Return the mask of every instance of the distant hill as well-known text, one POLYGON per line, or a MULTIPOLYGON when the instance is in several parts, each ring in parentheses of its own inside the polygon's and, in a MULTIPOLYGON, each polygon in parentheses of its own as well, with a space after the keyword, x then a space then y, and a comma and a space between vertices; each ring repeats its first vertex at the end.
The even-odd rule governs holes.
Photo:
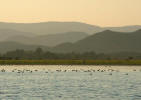
POLYGON ((122 52, 126 51, 130 52, 140 52, 141 50, 141 45, 140 47, 141 39, 141 29, 140 31, 141 27, 140 25, 129 26, 119 27, 101 27, 87 24, 78 22, 53 22, 33 23, 6 23, 0 22, 0 51, 4 52, 19 48, 24 49, 32 49, 41 46, 46 49, 46 48, 51 51, 58 52, 73 52, 71 51, 77 52, 94 51, 99 53, 100 52, 106 53, 117 52, 121 51, 122 52), (50 46, 50 48, 47 47, 50 46))
POLYGON ((79 41, 75 43, 71 44, 72 43, 67 43, 61 44, 57 46, 53 49, 51 49, 55 52, 82 52, 95 51, 97 53, 106 53, 123 52, 141 52, 141 45, 140 47, 141 39, 141 30, 140 30, 133 32, 128 33, 116 32, 108 30, 102 32, 86 37, 86 38, 79 41))
POLYGON ((4 52, 13 50, 18 49, 33 50, 39 47, 41 47, 44 49, 42 50, 47 50, 53 52, 60 52, 64 53, 71 52, 78 52, 80 53, 85 52, 89 52, 93 51, 97 53, 109 53, 126 52, 134 52, 141 53, 141 45, 140 47, 141 39, 141 30, 140 30, 133 32, 127 33, 129 32, 116 32, 108 30, 105 31, 101 32, 100 32, 96 34, 88 36, 85 38, 73 43, 70 43, 68 42, 60 44, 54 47, 51 47, 39 45, 38 44, 34 45, 27 45, 15 42, 0 42, 0 52, 4 52))
POLYGON ((8 37, 10 38, 5 39, 5 41, 11 41, 24 44, 31 45, 39 45, 50 46, 52 47, 66 42, 70 42, 73 43, 82 39, 88 36, 88 34, 83 32, 68 32, 66 33, 62 33, 50 35, 39 35, 41 36, 37 35, 39 36, 29 37, 20 35, 14 36, 8 37))
POLYGON ((120 32, 133 32, 138 30, 141 29, 141 25, 131 25, 133 26, 128 26, 114 27, 104 27, 105 30, 108 30, 120 32))
MULTIPOLYGON (((31 37, 36 36, 34 34, 27 32, 23 32, 12 29, 0 29, 0 41, 4 41, 8 39, 9 38, 18 36, 23 37, 27 36, 25 37, 31 37)), ((16 38, 15 37, 15 39, 16 39, 16 38)))
POLYGON ((0 25, 0 29, 11 29, 24 32, 29 32, 40 35, 56 34, 58 33, 59 35, 59 33, 74 32, 83 32, 91 34, 94 33, 101 31, 101 28, 97 26, 87 24, 78 22, 50 22, 34 23, 5 23, 1 22, 0 25))
POLYGON ((79 22, 49 22, 33 23, 8 23, 0 22, 0 29, 10 29, 19 31, 23 32, 27 32, 40 35, 57 34, 61 33, 72 32, 84 32, 90 34, 92 34, 106 30, 109 30, 123 32, 131 32, 135 31, 139 29, 141 29, 141 25, 126 26, 118 27, 102 27, 88 24, 79 22))

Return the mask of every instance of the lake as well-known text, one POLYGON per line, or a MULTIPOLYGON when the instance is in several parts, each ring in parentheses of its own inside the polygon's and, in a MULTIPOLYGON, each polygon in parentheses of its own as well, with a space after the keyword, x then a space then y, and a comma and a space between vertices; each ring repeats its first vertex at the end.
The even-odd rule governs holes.
POLYGON ((15 65, 11 66, 0 66, 0 100, 141 100, 141 67, 139 66, 52 66, 22 66, 15 65))

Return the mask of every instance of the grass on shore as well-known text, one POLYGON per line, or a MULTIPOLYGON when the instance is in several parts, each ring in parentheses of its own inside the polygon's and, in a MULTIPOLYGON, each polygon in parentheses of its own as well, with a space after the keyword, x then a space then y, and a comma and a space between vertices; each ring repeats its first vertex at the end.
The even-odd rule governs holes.
POLYGON ((141 65, 141 60, 0 60, 0 65, 141 65))

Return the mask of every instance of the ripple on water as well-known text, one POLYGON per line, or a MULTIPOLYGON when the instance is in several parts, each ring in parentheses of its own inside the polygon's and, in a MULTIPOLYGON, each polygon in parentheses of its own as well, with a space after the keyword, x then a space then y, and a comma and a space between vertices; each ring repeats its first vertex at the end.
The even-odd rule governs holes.
POLYGON ((124 75, 126 74, 122 72, 112 72, 112 76, 111 74, 110 76, 108 72, 98 72, 92 73, 92 75, 91 76, 89 72, 58 72, 50 73, 48 70, 48 73, 44 73, 39 71, 37 72, 20 74, 11 72, 0 73, 0 100, 141 100, 141 73, 137 72, 128 72, 128 75, 124 75))

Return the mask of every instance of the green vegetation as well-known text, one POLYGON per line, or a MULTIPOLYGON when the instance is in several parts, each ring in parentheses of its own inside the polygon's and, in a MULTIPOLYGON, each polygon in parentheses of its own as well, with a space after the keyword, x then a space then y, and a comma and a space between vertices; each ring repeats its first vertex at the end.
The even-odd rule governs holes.
POLYGON ((141 65, 141 60, 0 60, 0 65, 141 65))
POLYGON ((43 51, 43 49, 41 48, 37 48, 36 50, 32 51, 26 51, 22 49, 18 49, 14 51, 10 51, 6 53, 2 54, 0 54, 0 60, 114 60, 112 59, 121 60, 140 60, 141 58, 141 53, 129 52, 123 52, 107 54, 102 53, 98 54, 94 52, 90 52, 78 53, 74 52, 66 53, 55 53, 47 51, 43 51))
POLYGON ((19 50, 11 51, 4 54, 0 54, 0 65, 141 65, 141 54, 139 53, 132 53, 126 52, 122 53, 108 54, 97 54, 94 52, 77 53, 71 52, 73 53, 55 53, 47 51, 43 51, 41 48, 37 48, 35 51, 31 51, 19 50))

